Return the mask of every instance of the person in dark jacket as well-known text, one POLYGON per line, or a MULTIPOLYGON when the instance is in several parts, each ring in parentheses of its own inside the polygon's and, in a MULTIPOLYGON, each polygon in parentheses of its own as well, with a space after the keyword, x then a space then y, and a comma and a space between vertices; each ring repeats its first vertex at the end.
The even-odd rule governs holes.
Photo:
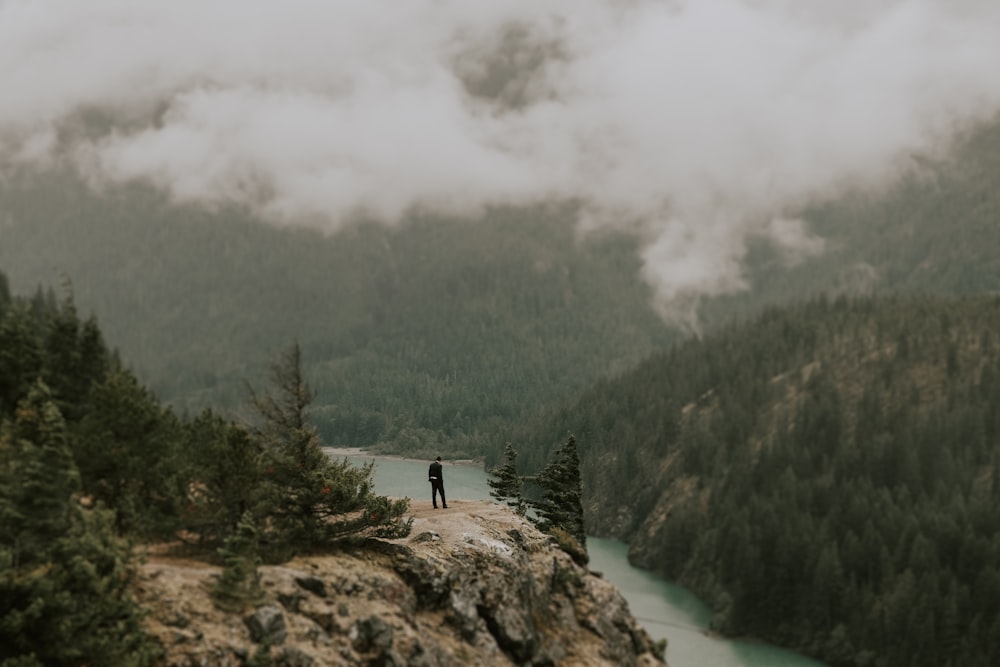
POLYGON ((441 500, 443 508, 447 508, 443 479, 443 469, 440 455, 430 464, 428 476, 432 487, 432 501, 434 509, 438 508, 437 501, 437 494, 440 493, 441 500))

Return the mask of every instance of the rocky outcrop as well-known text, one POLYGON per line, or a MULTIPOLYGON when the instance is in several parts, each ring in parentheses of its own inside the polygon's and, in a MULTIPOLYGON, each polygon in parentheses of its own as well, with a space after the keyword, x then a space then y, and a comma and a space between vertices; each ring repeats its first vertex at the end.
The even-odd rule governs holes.
POLYGON ((492 503, 455 501, 446 510, 417 512, 410 538, 372 541, 334 554, 295 559, 283 565, 260 567, 266 601, 241 613, 222 612, 213 605, 208 592, 219 570, 201 563, 152 556, 144 566, 136 591, 139 601, 150 610, 147 628, 162 648, 161 666, 237 667, 267 655, 276 667, 309 667, 325 665, 441 666, 498 665, 662 666, 647 633, 636 623, 619 591, 597 574, 577 565, 545 535, 507 509, 492 503))

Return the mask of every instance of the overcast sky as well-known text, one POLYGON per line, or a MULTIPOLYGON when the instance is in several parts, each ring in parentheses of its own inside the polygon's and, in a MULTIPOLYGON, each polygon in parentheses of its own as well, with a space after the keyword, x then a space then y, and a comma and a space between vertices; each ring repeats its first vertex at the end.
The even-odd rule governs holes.
POLYGON ((746 239, 767 234, 795 255, 823 249, 793 215, 800 205, 853 185, 884 183, 912 152, 939 149, 954 130, 1000 110, 1000 3, 995 0, 431 0, 138 2, 134 0, 0 0, 0 161, 38 168, 71 162, 96 183, 140 179, 154 183, 180 201, 246 203, 270 223, 317 225, 332 231, 361 216, 394 225, 412 209, 475 216, 487 205, 573 200, 581 204, 581 227, 631 228, 645 240, 645 273, 665 303, 739 288, 746 239), (112 122, 80 130, 80 110, 112 122))

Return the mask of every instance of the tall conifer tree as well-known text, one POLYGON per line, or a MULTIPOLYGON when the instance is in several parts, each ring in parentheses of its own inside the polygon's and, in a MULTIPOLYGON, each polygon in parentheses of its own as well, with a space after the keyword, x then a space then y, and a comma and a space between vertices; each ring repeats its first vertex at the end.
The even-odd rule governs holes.
POLYGON ((538 514, 540 527, 549 532, 557 528, 565 531, 585 547, 586 541, 582 504, 582 484, 575 436, 570 435, 565 443, 556 450, 554 458, 537 476, 535 480, 542 490, 542 499, 532 503, 538 514))
POLYGON ((517 452, 509 441, 505 447, 503 461, 500 465, 494 468, 490 473, 490 477, 487 481, 491 489, 490 494, 493 498, 506 503, 520 515, 525 515, 527 507, 521 494, 522 480, 517 471, 517 452))
POLYGON ((314 427, 308 423, 306 411, 314 395, 302 375, 300 350, 296 343, 272 367, 273 393, 258 394, 251 392, 252 402, 265 421, 256 431, 262 449, 266 511, 272 517, 272 525, 282 536, 286 545, 306 547, 321 544, 340 537, 366 532, 388 536, 401 536, 409 533, 412 521, 401 519, 408 509, 408 499, 394 500, 373 494, 373 464, 355 468, 348 460, 334 461, 323 451, 320 439, 314 427))
POLYGON ((65 424, 46 386, 39 381, 18 406, 16 420, 5 422, 0 438, 0 664, 91 665, 103 667, 148 665, 152 657, 141 625, 141 616, 128 591, 133 576, 130 549, 114 535, 111 513, 104 510, 84 510, 75 499, 80 480, 69 449, 65 424))
POLYGON ((211 593, 220 609, 238 611, 249 605, 258 603, 263 597, 263 592, 260 586, 258 538, 258 533, 251 514, 247 512, 241 517, 235 530, 226 541, 224 548, 218 550, 223 559, 224 567, 211 593))

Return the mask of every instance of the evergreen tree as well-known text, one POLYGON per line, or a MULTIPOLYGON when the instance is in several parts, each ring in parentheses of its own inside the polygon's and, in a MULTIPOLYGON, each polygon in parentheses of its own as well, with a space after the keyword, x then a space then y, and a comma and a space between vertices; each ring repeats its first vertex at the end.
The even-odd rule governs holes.
POLYGON ((347 459, 333 461, 323 450, 316 429, 308 423, 306 412, 313 395, 302 375, 300 350, 296 343, 271 367, 275 394, 259 395, 251 391, 251 399, 265 422, 255 431, 263 454, 264 480, 263 484, 265 511, 271 520, 270 527, 277 532, 283 545, 306 547, 323 544, 338 538, 361 533, 369 533, 387 536, 401 536, 409 533, 412 521, 401 519, 408 509, 408 499, 394 500, 373 494, 373 464, 355 468, 347 459))
POLYGON ((251 402, 265 421, 257 433, 266 461, 267 498, 278 528, 295 541, 312 541, 320 535, 322 520, 318 510, 325 484, 321 474, 329 458, 322 451, 317 433, 307 421, 306 411, 314 395, 302 376, 300 348, 295 344, 270 368, 274 393, 255 394, 251 389, 251 402))
POLYGON ((43 317, 45 321, 43 378, 50 387, 56 403, 66 420, 71 423, 77 422, 85 411, 84 405, 91 387, 102 380, 109 367, 109 353, 94 317, 81 324, 78 316, 71 289, 67 286, 67 297, 58 308, 54 308, 43 317))
POLYGON ((0 506, 0 529, 3 541, 10 546, 14 565, 34 553, 40 552, 69 529, 73 514, 69 498, 79 490, 79 476, 70 453, 65 424, 53 402, 47 385, 37 380, 26 398, 19 403, 14 423, 5 423, 5 464, 3 470, 3 487, 4 501, 0 506))
POLYGON ((235 530, 226 541, 224 548, 219 550, 224 567, 211 593, 217 605, 223 610, 238 611, 246 607, 260 602, 263 596, 258 568, 260 561, 258 545, 258 533, 251 514, 247 512, 241 517, 235 530))
POLYGON ((245 428, 221 418, 210 411, 205 411, 187 427, 185 460, 191 468, 186 477, 193 480, 194 491, 183 514, 183 525, 209 540, 220 540, 235 531, 245 513, 255 517, 260 515, 260 496, 262 476, 262 453, 260 444, 245 428))
POLYGON ((13 306, 0 314, 0 420, 4 417, 13 417, 14 409, 18 402, 27 395, 28 390, 40 374, 43 363, 43 354, 41 342, 35 322, 28 310, 20 306, 13 306))
POLYGON ((551 533, 556 530, 564 531, 581 545, 585 551, 586 540, 582 504, 582 484, 575 436, 570 435, 565 443, 556 450, 553 460, 533 479, 540 486, 542 493, 541 499, 531 503, 537 513, 539 526, 544 530, 551 533))
POLYGON ((5 422, 0 439, 0 658, 0 665, 90 665, 107 667, 149 664, 152 656, 141 626, 141 616, 128 591, 133 577, 130 548, 115 537, 110 511, 82 509, 75 497, 80 479, 70 454, 65 424, 45 385, 38 382, 18 406, 16 420, 5 422))
POLYGON ((595 525, 634 544, 637 562, 695 589, 718 611, 712 626, 727 634, 750 635, 814 655, 833 665, 911 666, 1000 664, 993 622, 1000 612, 992 564, 1000 561, 1000 508, 995 481, 1000 479, 1000 375, 997 350, 986 335, 1000 327, 1000 301, 992 297, 957 300, 879 298, 817 302, 771 312, 752 324, 736 326, 677 347, 620 379, 594 388, 575 406, 542 417, 530 426, 537 434, 515 432, 529 457, 545 450, 545 443, 570 424, 580 424, 595 455, 584 470, 595 525), (669 404, 683 405, 679 436, 657 457, 662 425, 647 417, 669 404), (640 467, 613 465, 633 455, 650 463, 640 467), (615 489, 620 495, 599 503, 594 500, 615 489), (636 519, 630 526, 619 521, 626 511, 636 519))
POLYGON ((163 409, 150 392, 128 371, 118 368, 109 373, 103 381, 93 387, 82 419, 75 431, 75 455, 82 475, 84 492, 115 510, 120 531, 145 536, 168 534, 175 528, 180 504, 187 493, 185 472, 179 459, 182 430, 173 412, 163 409))
POLYGON ((49 322, 44 341, 44 355, 43 378, 50 388, 54 399, 65 417, 73 422, 79 415, 79 405, 85 396, 81 386, 79 368, 82 360, 79 342, 80 324, 75 305, 70 295, 61 305, 49 322))
POLYGON ((521 494, 522 480, 517 473, 517 453, 509 441, 505 446, 502 463, 490 471, 490 477, 487 481, 491 489, 490 495, 499 501, 505 502, 519 514, 523 516, 526 512, 526 504, 521 494))
POLYGON ((0 270, 0 315, 2 315, 4 311, 9 305, 11 302, 11 294, 9 288, 9 282, 7 276, 0 270))

